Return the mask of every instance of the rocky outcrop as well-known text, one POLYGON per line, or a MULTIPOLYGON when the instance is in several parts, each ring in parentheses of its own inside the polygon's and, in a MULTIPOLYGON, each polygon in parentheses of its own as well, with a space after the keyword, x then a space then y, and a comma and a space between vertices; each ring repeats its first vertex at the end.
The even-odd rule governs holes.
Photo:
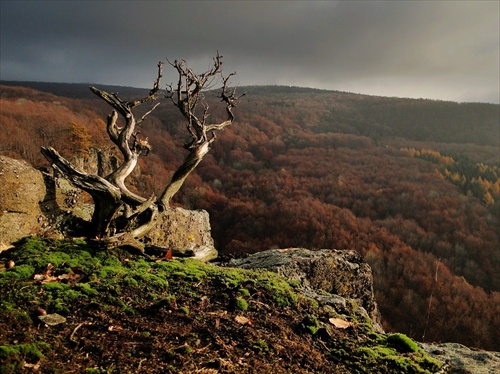
MULTIPOLYGON (((257 253, 244 258, 230 260, 227 266, 249 269, 263 269, 276 272, 297 285, 303 295, 314 299, 322 306, 331 306, 339 313, 358 318, 370 318, 376 331, 383 333, 380 323, 380 316, 373 292, 371 269, 355 251, 325 250, 311 250, 299 248, 269 250, 257 253)), ((469 348, 458 343, 417 343, 423 350, 439 361, 446 363, 441 373, 456 374, 491 374, 500 372, 500 353, 469 348)))
POLYGON ((373 282, 371 269, 356 251, 347 250, 343 251, 337 250, 311 250, 300 248, 266 250, 243 258, 230 260, 229 266, 250 269, 264 269, 276 272, 290 281, 298 284, 304 295, 313 298, 321 305, 329 305, 339 312, 349 314, 353 312, 360 317, 370 318, 376 330, 383 332, 381 325, 381 317, 373 294, 373 282))
MULTIPOLYGON (((34 168, 24 161, 0 156, 0 215, 0 248, 7 248, 9 244, 29 235, 40 235, 53 237, 76 236, 84 236, 93 212, 93 206, 91 197, 83 191, 72 186, 67 180, 49 172, 42 172, 34 168)), ((191 256, 206 262, 216 258, 217 254, 211 232, 208 212, 201 210, 193 211, 180 208, 172 208, 164 215, 159 218, 157 226, 143 239, 146 244, 172 249, 174 255, 183 256, 191 256)))
POLYGON ((446 363, 447 368, 446 373, 451 374, 489 374, 500 373, 500 352, 487 351, 472 349, 457 343, 418 343, 421 348, 433 357, 438 360, 446 363))
POLYGON ((193 257, 206 262, 217 258, 218 253, 215 248, 213 239, 211 235, 211 229, 208 212, 203 210, 188 210, 181 208, 174 208, 169 210, 166 214, 160 217, 156 225, 144 238, 144 242, 148 244, 172 249, 173 256, 193 257))

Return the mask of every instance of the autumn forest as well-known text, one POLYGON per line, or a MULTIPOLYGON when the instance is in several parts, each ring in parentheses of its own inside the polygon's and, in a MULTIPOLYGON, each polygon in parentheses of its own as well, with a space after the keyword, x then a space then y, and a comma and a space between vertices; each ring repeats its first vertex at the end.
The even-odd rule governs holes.
MULTIPOLYGON (((473 347, 500 351, 498 332, 500 328, 500 140, 500 105, 380 97, 283 86, 251 86, 237 88, 245 95, 235 110, 236 122, 217 136, 212 149, 175 198, 175 204, 190 209, 206 209, 210 214, 213 236, 221 258, 237 257, 267 249, 292 247, 356 249, 372 267, 376 294, 386 330, 403 332, 420 341, 457 342, 473 347)), ((0 154, 23 159, 38 167, 49 166, 40 152, 41 146, 51 145, 83 167, 92 160, 97 148, 110 153, 114 151, 107 138, 105 122, 109 109, 83 85, 2 82, 0 102, 0 154)), ((160 192, 186 155, 184 148, 185 124, 171 103, 164 101, 141 125, 141 135, 148 138, 153 151, 140 159, 140 166, 128 183, 145 197, 160 192)), ((122 95, 142 95, 143 90, 121 87, 105 87, 122 95)), ((206 95, 214 117, 223 117, 223 111, 217 112, 217 98, 208 91, 206 95)))

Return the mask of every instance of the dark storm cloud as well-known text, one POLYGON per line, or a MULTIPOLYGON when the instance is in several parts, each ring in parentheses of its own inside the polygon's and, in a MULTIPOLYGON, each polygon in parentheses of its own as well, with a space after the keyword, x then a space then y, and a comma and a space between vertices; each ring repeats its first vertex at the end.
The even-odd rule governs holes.
POLYGON ((166 57, 170 59, 185 58, 196 69, 206 70, 216 49, 223 53, 227 71, 237 70, 236 84, 287 84, 391 96, 432 98, 449 100, 499 102, 499 3, 495 1, 273 1, 266 2, 194 1, 94 1, 1 1, 1 79, 71 82, 93 82, 148 87, 153 82, 156 62, 166 57))

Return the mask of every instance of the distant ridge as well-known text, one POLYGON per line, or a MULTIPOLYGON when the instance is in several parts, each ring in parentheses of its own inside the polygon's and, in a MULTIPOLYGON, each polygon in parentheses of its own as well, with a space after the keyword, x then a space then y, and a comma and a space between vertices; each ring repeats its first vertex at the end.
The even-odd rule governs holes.
MULTIPOLYGON (((109 92, 117 92, 126 97, 136 95, 141 95, 148 91, 148 88, 140 88, 128 86, 113 85, 109 85, 97 83, 69 83, 51 82, 29 81, 14 81, 0 80, 0 85, 26 87, 68 98, 85 99, 91 99, 96 97, 88 89, 89 86, 95 86, 100 88, 109 92)), ((499 106, 499 104, 476 102, 456 102, 452 101, 421 98, 411 98, 373 95, 343 91, 321 89, 317 88, 282 85, 248 85, 246 86, 236 86, 238 91, 247 95, 283 95, 306 94, 314 94, 318 95, 325 94, 344 95, 361 99, 365 98, 389 100, 403 100, 411 102, 433 102, 465 104, 479 104, 484 105, 499 106)))
MULTIPOLYGON (((293 108, 303 113, 305 119, 313 113, 317 118, 314 128, 314 132, 341 133, 367 136, 374 139, 395 138, 419 141, 432 141, 446 143, 470 143, 500 147, 500 105, 488 103, 462 103, 429 99, 402 98, 378 96, 294 86, 272 85, 266 86, 252 85, 237 87, 238 94, 247 95, 241 100, 260 105, 259 109, 262 113, 266 113, 266 107, 281 108, 293 108)), ((62 97, 80 100, 94 100, 98 99, 88 88, 91 84, 112 93, 119 93, 122 99, 131 99, 144 96, 149 89, 123 86, 82 83, 66 83, 15 81, 0 81, 0 84, 13 87, 25 87, 62 97)), ((284 111, 281 115, 288 117, 288 113, 284 111)))
POLYGON ((89 86, 96 86, 109 92, 118 92, 125 96, 140 94, 149 91, 145 89, 131 87, 111 85, 103 85, 96 83, 65 83, 45 82, 23 81, 7 81, 1 80, 0 85, 23 87, 26 87, 53 94, 59 96, 78 99, 92 99, 97 97, 89 90, 89 86))

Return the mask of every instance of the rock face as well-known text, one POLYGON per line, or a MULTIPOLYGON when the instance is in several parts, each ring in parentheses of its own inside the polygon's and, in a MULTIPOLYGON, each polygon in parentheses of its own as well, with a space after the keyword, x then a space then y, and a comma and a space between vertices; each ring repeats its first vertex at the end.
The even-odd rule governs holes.
POLYGON ((2 156, 0 157, 0 244, 6 245, 15 241, 23 237, 37 232, 41 226, 46 220, 41 209, 41 204, 44 200, 46 195, 46 187, 41 173, 24 161, 17 160, 2 156))
MULTIPOLYGON (((91 219, 93 211, 92 201, 89 195, 71 185, 65 179, 37 170, 24 161, 9 158, 0 155, 0 249, 28 235, 42 235, 54 237, 79 236, 84 235, 88 223, 91 219)), ((217 254, 211 232, 208 212, 200 210, 194 211, 178 208, 174 208, 158 220, 158 225, 143 239, 147 244, 172 248, 174 255, 191 256, 204 261, 209 261, 216 258, 217 254)))
POLYGON ((276 272, 290 281, 298 282, 303 294, 316 300, 321 305, 330 305, 338 311, 349 312, 351 308, 357 315, 371 319, 375 327, 379 332, 383 332, 380 324, 381 320, 380 314, 374 297, 371 268, 365 263, 357 252, 349 250, 344 251, 334 250, 311 250, 300 248, 292 248, 288 249, 276 249, 260 252, 241 259, 233 259, 229 262, 229 266, 251 269, 260 268, 276 272))
POLYGON ((144 238, 144 242, 151 245, 162 246, 172 249, 174 255, 181 256, 191 256, 206 262, 217 258, 218 253, 215 248, 213 239, 211 235, 211 229, 208 212, 203 210, 188 210, 181 208, 170 209, 168 213, 160 217, 157 224, 144 238))
POLYGON ((500 373, 500 352, 485 351, 472 349, 457 343, 419 343, 421 348, 436 359, 447 363, 447 373, 452 374, 489 374, 500 373))

